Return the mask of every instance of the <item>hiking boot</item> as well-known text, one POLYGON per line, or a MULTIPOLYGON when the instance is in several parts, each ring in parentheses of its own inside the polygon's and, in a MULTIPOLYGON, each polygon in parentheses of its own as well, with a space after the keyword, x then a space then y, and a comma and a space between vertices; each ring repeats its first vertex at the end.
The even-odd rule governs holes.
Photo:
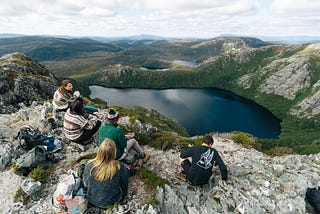
POLYGON ((176 177, 181 180, 186 182, 187 180, 187 179, 186 175, 182 172, 178 172, 177 174, 176 172, 176 177))
POLYGON ((145 163, 149 160, 150 156, 151 155, 147 152, 145 152, 143 159, 142 157, 143 163, 145 163))
POLYGON ((138 170, 137 168, 130 168, 129 171, 129 177, 133 176, 137 174, 138 170))
POLYGON ((82 143, 80 144, 85 145, 86 145, 90 143, 94 140, 94 137, 93 136, 91 137, 82 143))

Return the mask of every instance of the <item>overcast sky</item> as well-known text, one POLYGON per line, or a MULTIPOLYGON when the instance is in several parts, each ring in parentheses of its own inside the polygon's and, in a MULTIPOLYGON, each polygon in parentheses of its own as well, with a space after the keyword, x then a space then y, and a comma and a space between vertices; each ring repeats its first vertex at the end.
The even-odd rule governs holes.
POLYGON ((35 35, 102 36, 106 37, 115 36, 127 36, 145 34, 173 37, 195 37, 206 38, 215 37, 221 34, 232 34, 252 36, 296 36, 300 35, 315 36, 320 36, 320 0, 314 0, 0 0, 0 33, 11 33, 35 35))

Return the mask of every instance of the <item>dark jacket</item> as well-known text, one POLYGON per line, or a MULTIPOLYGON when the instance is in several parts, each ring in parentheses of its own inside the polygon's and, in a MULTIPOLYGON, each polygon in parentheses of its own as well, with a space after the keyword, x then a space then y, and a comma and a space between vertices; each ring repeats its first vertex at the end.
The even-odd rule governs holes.
POLYGON ((127 145, 127 141, 123 132, 120 128, 117 127, 117 124, 109 123, 105 123, 104 125, 100 127, 98 132, 99 134, 99 143, 101 144, 105 138, 109 138, 113 140, 114 141, 116 145, 117 151, 116 159, 118 159, 122 156, 127 145))
POLYGON ((219 166, 221 174, 223 180, 227 180, 227 169, 225 165, 218 152, 213 148, 212 148, 205 146, 193 146, 182 151, 182 152, 180 156, 182 158, 186 158, 190 157, 192 158, 192 162, 189 170, 186 176, 190 181, 193 185, 200 185, 208 183, 209 180, 212 174, 212 169, 214 164, 219 166))
POLYGON ((128 189, 128 179, 129 177, 128 170, 123 164, 119 162, 121 167, 116 172, 112 179, 101 182, 96 181, 92 174, 90 176, 90 171, 93 165, 90 163, 87 164, 84 170, 83 177, 85 185, 87 188, 87 192, 86 197, 90 203, 100 208, 104 209, 108 206, 118 201, 124 200, 127 195, 128 189))

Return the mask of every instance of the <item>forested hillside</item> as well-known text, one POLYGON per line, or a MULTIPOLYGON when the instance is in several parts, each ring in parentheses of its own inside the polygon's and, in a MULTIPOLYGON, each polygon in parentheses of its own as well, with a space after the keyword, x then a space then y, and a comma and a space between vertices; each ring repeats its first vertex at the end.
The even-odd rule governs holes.
POLYGON ((76 77, 79 80, 84 82, 88 85, 93 84, 103 85, 109 87, 165 88, 198 87, 216 87, 231 91, 253 100, 273 112, 276 116, 282 120, 282 133, 278 141, 263 140, 264 149, 269 149, 277 146, 293 148, 296 152, 303 153, 315 153, 320 151, 319 112, 319 102, 320 94, 319 89, 320 71, 319 44, 312 44, 310 45, 278 46, 266 46, 259 48, 233 48, 223 54, 215 56, 209 58, 193 69, 180 67, 181 68, 172 68, 166 71, 151 71, 153 70, 142 71, 133 66, 125 66, 120 64, 108 66, 90 74, 76 77))

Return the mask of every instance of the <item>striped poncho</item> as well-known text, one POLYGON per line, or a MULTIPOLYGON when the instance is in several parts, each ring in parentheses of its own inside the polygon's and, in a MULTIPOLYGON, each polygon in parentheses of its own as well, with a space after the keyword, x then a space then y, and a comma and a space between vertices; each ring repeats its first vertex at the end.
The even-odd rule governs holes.
POLYGON ((52 103, 55 109, 62 110, 63 110, 67 109, 69 105, 72 101, 76 99, 76 97, 70 92, 64 92, 62 88, 60 88, 56 90, 53 97, 53 101, 52 103))
POLYGON ((85 130, 91 130, 94 126, 96 122, 95 120, 88 120, 82 115, 74 114, 70 112, 70 109, 68 109, 64 117, 63 127, 64 133, 66 138, 72 141, 76 141, 80 138, 84 131, 85 130))

